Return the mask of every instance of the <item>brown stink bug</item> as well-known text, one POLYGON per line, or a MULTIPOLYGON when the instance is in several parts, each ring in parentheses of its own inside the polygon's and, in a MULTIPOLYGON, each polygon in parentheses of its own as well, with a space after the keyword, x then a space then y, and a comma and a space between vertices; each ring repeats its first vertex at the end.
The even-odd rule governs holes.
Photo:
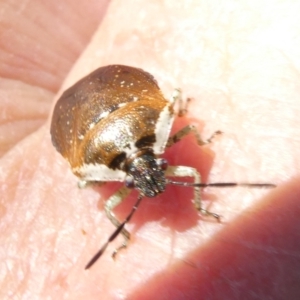
MULTIPOLYGON (((164 153, 166 147, 170 147, 192 132, 200 146, 208 143, 212 140, 203 141, 195 126, 189 125, 170 137, 171 128, 175 117, 174 105, 177 100, 182 104, 180 91, 176 90, 171 100, 165 99, 154 77, 141 69, 122 65, 109 65, 98 69, 82 79, 63 93, 56 104, 52 119, 51 130, 52 142, 56 149, 69 163, 74 174, 78 176, 83 187, 88 182, 97 183, 112 181, 123 181, 125 185, 107 200, 105 206, 106 215, 117 228, 104 245, 85 267, 90 268, 102 254, 112 240, 121 233, 124 237, 124 243, 114 251, 113 256, 122 248, 126 247, 131 235, 124 227, 136 210, 143 197, 154 197, 164 192, 167 184, 186 186, 194 188, 194 206, 201 214, 212 216, 218 220, 220 216, 201 207, 200 188, 211 186, 216 187, 240 186, 253 187, 275 187, 275 185, 266 183, 259 184, 217 183, 201 183, 200 174, 195 168, 184 166, 169 166, 167 161, 159 156, 164 153), (127 218, 121 223, 117 220, 112 211, 118 205, 127 197, 132 188, 138 190, 139 194, 137 201, 127 218), (190 177, 194 178, 194 183, 172 181, 169 177, 190 177)), ((179 115, 185 110, 181 107, 179 115)), ((213 136, 221 132, 216 132, 213 136)))

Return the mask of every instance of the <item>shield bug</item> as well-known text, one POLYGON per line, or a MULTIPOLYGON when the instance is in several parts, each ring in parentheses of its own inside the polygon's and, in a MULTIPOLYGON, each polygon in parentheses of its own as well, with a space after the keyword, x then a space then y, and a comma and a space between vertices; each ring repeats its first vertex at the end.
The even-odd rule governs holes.
MULTIPOLYGON (((113 258, 119 250, 126 247, 131 234, 124 227, 136 210, 143 197, 154 197, 164 192, 167 184, 186 186, 194 189, 194 206, 201 214, 215 217, 219 222, 220 216, 205 209, 201 206, 200 188, 211 186, 216 187, 242 186, 253 187, 274 187, 274 184, 201 183, 199 172, 195 168, 184 166, 169 166, 167 161, 159 156, 164 153, 166 147, 170 147, 192 132, 200 146, 208 143, 212 140, 203 141, 195 126, 189 125, 170 137, 171 128, 176 114, 174 110, 175 101, 179 101, 179 110, 178 115, 183 115, 186 109, 182 106, 181 93, 176 89, 170 101, 164 98, 154 77, 150 74, 140 69, 122 65, 109 65, 98 69, 82 79, 64 92, 56 104, 53 114, 51 126, 52 143, 57 150, 69 163, 74 174, 79 177, 81 186, 90 183, 101 183, 111 181, 123 181, 125 185, 107 200, 105 206, 106 215, 117 228, 103 246, 85 267, 90 268, 103 253, 110 242, 116 238, 120 233, 124 236, 124 243, 113 252, 113 258), (113 214, 113 209, 127 197, 132 188, 138 190, 139 194, 137 201, 127 217, 121 224, 113 214), (194 178, 194 183, 173 181, 167 176, 184 177, 188 176, 194 178)), ((212 137, 220 133, 216 132, 212 137)))

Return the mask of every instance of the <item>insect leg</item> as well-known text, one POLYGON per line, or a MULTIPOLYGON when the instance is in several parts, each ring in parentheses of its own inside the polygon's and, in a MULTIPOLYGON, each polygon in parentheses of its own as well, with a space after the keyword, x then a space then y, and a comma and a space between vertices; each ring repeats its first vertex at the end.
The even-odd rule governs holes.
POLYGON ((212 142, 213 138, 218 135, 222 133, 221 131, 216 131, 208 140, 204 141, 199 133, 197 129, 194 125, 187 125, 181 129, 175 134, 168 139, 166 147, 170 147, 174 145, 174 144, 178 142, 187 135, 191 133, 194 135, 197 141, 198 145, 202 146, 212 142))
MULTIPOLYGON (((194 183, 196 184, 200 184, 201 182, 201 178, 200 174, 195 168, 184 166, 169 166, 166 171, 166 176, 185 177, 193 177, 194 179, 194 183)), ((207 216, 211 216, 215 218, 219 221, 220 221, 220 216, 217 214, 209 211, 203 208, 201 204, 201 199, 200 188, 196 186, 194 186, 194 198, 193 202, 196 209, 203 215, 207 216)))
MULTIPOLYGON (((105 212, 109 220, 117 227, 119 227, 121 223, 118 221, 113 212, 113 209, 117 206, 128 196, 131 191, 131 190, 125 187, 122 187, 105 202, 105 212)), ((121 232, 124 238, 124 242, 116 249, 114 251, 112 255, 113 257, 114 258, 118 251, 123 248, 126 248, 129 240, 130 238, 130 234, 124 227, 121 232)))
POLYGON ((79 180, 77 183, 77 185, 79 189, 83 189, 88 187, 90 186, 97 185, 98 187, 103 185, 107 183, 106 182, 98 181, 91 181, 79 180))
POLYGON ((180 89, 174 89, 171 99, 171 102, 175 104, 175 102, 178 102, 178 111, 177 115, 180 117, 184 116, 188 111, 188 108, 189 102, 193 99, 189 98, 188 98, 184 101, 182 97, 182 93, 180 89))

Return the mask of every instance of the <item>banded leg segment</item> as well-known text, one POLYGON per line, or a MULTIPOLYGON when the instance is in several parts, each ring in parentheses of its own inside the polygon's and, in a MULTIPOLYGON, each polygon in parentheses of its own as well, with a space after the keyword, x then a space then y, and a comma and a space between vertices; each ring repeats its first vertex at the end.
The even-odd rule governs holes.
MULTIPOLYGON (((201 178, 200 174, 195 168, 184 166, 169 166, 166 171, 166 176, 185 177, 193 177, 195 185, 201 183, 201 178)), ((209 211, 203 208, 202 207, 201 200, 200 187, 194 186, 194 198, 193 202, 196 209, 203 215, 207 216, 211 216, 215 218, 219 221, 220 221, 220 216, 217 214, 209 211)), ((182 182, 183 187, 185 184, 185 182, 182 182)))
MULTIPOLYGON (((114 212, 113 214, 113 209, 117 206, 130 194, 131 190, 125 187, 122 187, 105 202, 105 211, 106 215, 111 222, 118 228, 121 224, 117 218, 116 218, 114 212)), ((113 257, 114 258, 118 251, 123 248, 126 248, 129 240, 130 238, 130 234, 124 227, 121 231, 121 235, 122 234, 124 238, 124 242, 116 249, 114 251, 112 255, 113 257)))
POLYGON ((202 146, 207 144, 211 143, 214 137, 222 133, 221 131, 217 131, 214 133, 212 135, 208 140, 204 141, 199 133, 197 129, 194 125, 188 125, 178 131, 177 133, 170 137, 169 138, 167 142, 166 147, 170 147, 174 145, 174 144, 178 142, 187 135, 191 133, 194 135, 197 141, 198 145, 202 146))

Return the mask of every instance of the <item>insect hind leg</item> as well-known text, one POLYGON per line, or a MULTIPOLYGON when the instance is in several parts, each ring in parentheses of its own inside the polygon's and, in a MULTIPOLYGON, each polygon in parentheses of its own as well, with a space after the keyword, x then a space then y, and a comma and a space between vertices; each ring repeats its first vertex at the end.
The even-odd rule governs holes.
MULTIPOLYGON (((203 140, 199 132, 195 126, 193 125, 187 125, 175 134, 169 138, 167 142, 166 147, 170 147, 179 141, 187 135, 191 133, 194 135, 197 141, 198 145, 202 146, 212 142, 213 138, 223 132, 219 131, 214 132, 210 138, 206 140, 203 140)), ((188 106, 190 102, 193 99, 189 98, 188 98, 184 101, 182 97, 182 93, 180 89, 175 89, 172 94, 171 101, 173 104, 178 103, 178 111, 177 115, 180 117, 184 116, 188 111, 188 106)))

